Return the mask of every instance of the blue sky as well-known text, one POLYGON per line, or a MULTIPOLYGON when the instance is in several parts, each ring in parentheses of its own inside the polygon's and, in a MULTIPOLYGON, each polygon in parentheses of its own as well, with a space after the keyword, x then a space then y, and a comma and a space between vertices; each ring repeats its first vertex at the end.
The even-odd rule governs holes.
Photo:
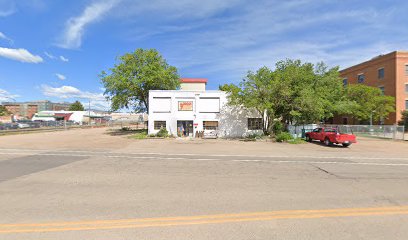
POLYGON ((259 0, 255 1, 235 0, 208 0, 204 1, 188 0, 151 0, 147 1, 129 0, 0 0, 0 102, 13 98, 19 101, 47 99, 55 101, 67 101, 91 99, 94 107, 107 108, 98 74, 114 65, 116 57, 139 48, 157 48, 170 64, 177 67, 182 77, 197 77, 209 79, 208 89, 217 89, 219 84, 239 82, 248 70, 255 70, 263 66, 273 67, 276 61, 293 58, 314 63, 324 61, 330 66, 347 67, 378 55, 396 50, 406 50, 408 41, 408 1, 402 1, 299 0, 287 1, 259 0))

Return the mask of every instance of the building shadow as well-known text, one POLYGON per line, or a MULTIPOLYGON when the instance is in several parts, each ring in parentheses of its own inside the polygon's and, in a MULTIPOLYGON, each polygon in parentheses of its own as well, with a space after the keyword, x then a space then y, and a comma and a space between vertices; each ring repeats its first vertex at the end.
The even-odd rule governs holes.
POLYGON ((112 136, 125 136, 132 135, 140 133, 146 133, 147 135, 147 129, 114 129, 110 129, 112 130, 108 130, 105 134, 112 136))

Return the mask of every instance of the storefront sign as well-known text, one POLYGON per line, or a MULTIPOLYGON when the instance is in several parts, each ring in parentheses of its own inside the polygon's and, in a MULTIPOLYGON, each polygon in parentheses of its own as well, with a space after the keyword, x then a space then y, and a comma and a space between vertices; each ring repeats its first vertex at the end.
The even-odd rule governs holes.
POLYGON ((178 110, 181 111, 193 111, 193 101, 179 101, 178 104, 178 110))

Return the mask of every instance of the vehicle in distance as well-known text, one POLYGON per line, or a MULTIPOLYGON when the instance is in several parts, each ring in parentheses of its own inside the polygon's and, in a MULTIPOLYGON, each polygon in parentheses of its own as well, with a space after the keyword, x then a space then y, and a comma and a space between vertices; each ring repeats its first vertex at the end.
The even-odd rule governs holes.
POLYGON ((346 147, 350 146, 352 143, 356 143, 356 136, 351 133, 349 133, 346 131, 342 131, 341 132, 339 128, 317 128, 312 131, 307 133, 306 134, 306 141, 311 142, 314 140, 318 140, 322 142, 327 146, 330 146, 334 144, 340 144, 346 147))

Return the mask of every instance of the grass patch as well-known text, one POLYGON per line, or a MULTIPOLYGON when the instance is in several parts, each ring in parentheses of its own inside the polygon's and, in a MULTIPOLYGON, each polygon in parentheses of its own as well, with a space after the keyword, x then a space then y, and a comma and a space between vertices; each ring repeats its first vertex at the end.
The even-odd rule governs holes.
POLYGON ((292 139, 287 141, 287 143, 292 144, 303 144, 307 143, 304 139, 298 138, 294 139, 292 139))
POLYGON ((139 130, 134 130, 132 131, 134 134, 130 136, 129 137, 129 138, 136 139, 144 139, 148 137, 147 131, 146 129, 143 129, 139 130))

